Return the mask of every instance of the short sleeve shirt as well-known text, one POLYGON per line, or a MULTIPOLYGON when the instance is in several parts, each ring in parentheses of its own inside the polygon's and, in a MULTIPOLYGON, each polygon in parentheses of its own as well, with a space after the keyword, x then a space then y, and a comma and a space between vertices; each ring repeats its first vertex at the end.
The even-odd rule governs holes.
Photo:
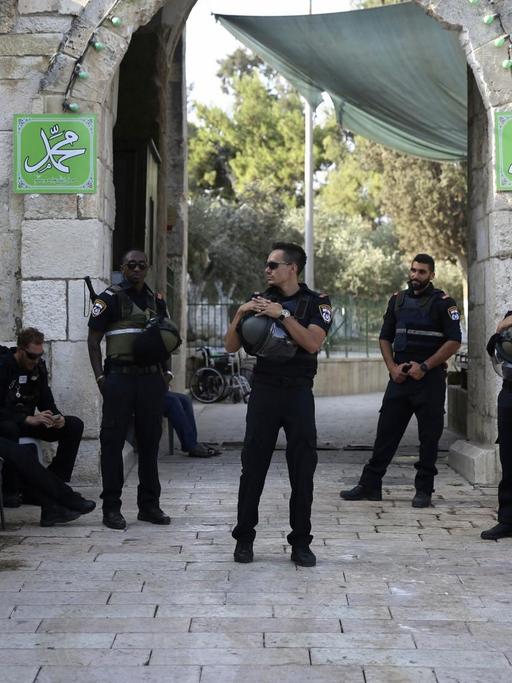
MULTIPOLYGON (((301 283, 299 291, 290 297, 283 296, 277 288, 271 288, 261 295, 278 302, 294 316, 300 324, 307 328, 311 325, 316 325, 328 333, 332 322, 332 307, 329 297, 325 294, 321 294, 309 289, 305 284, 301 283)), ((284 361, 272 360, 268 358, 258 357, 255 368, 255 374, 271 374, 275 376, 302 377, 314 377, 317 370, 317 353, 310 353, 299 346, 295 355, 291 358, 284 361)))
MULTIPOLYGON (((461 341, 460 314, 456 303, 454 299, 446 295, 439 295, 433 303, 431 311, 432 319, 439 331, 443 333, 444 341, 461 341)), ((394 342, 396 330, 396 324, 395 305, 398 293, 395 293, 389 300, 384 317, 379 339, 388 340, 391 344, 394 342)), ((433 286, 429 285, 430 289, 425 290, 425 295, 434 290, 433 286)))

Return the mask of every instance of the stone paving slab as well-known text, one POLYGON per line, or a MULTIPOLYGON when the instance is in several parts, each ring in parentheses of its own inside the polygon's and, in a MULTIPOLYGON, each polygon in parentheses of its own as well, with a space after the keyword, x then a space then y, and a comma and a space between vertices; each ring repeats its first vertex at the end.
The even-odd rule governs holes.
MULTIPOLYGON (((346 443, 372 444, 380 396, 316 400, 321 440, 334 442, 340 449, 321 452, 315 484, 313 527, 317 568, 295 568, 287 545, 289 484, 283 450, 275 454, 263 496, 253 565, 236 565, 232 558, 234 542, 230 534, 235 517, 240 461, 240 448, 225 448, 220 457, 200 461, 179 455, 161 457, 162 506, 173 517, 170 527, 153 526, 136 521, 136 473, 128 475, 123 508, 129 527, 122 533, 102 527, 99 509, 67 526, 44 529, 38 526, 38 509, 32 506, 6 511, 8 528, 0 537, 0 683, 129 683, 133 682, 226 683, 303 683, 503 683, 512 681, 512 539, 489 544, 479 539, 480 530, 495 523, 496 489, 472 487, 447 466, 445 452, 441 456, 433 508, 412 509, 415 443, 415 424, 406 433, 404 445, 384 481, 384 501, 348 503, 339 497, 339 490, 355 483, 369 452, 341 450, 346 443)), ((205 440, 242 441, 244 407, 219 404, 198 407, 200 435, 205 440)), ((98 499, 99 490, 88 486, 83 492, 98 499)), ((454 436, 445 431, 442 447, 447 447, 454 436)))

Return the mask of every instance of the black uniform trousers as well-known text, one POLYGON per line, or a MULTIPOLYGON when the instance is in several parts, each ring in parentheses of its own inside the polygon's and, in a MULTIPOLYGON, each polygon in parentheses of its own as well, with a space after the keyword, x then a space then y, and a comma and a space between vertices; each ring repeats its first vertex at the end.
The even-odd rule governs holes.
POLYGON ((309 378, 268 377, 255 375, 247 409, 245 440, 241 456, 242 466, 238 499, 238 519, 232 534, 235 539, 242 541, 253 541, 256 535, 255 528, 258 522, 258 506, 280 428, 284 428, 287 441, 286 455, 291 491, 289 510, 291 532, 286 539, 291 545, 300 546, 309 545, 312 540, 311 529, 311 509, 313 498, 313 477, 317 464, 315 410, 312 390, 313 380, 309 378))
POLYGON ((381 407, 372 457, 363 470, 359 483, 369 490, 381 491, 382 480, 413 414, 415 414, 418 422, 418 434, 420 443, 419 460, 415 465, 417 472, 415 479, 415 490, 430 494, 434 489, 434 477, 437 473, 436 464, 439 440, 442 434, 444 425, 444 407, 446 388, 446 371, 441 367, 430 370, 421 380, 407 379, 401 385, 390 380, 386 389, 381 407))
POLYGON ((157 460, 162 427, 163 402, 167 386, 160 372, 144 374, 123 374, 112 371, 105 378, 103 393, 103 413, 100 433, 101 453, 101 467, 103 486, 102 498, 104 511, 119 511, 121 506, 121 494, 124 481, 124 473, 122 452, 129 426, 133 416, 138 455, 138 470, 139 482, 137 496, 137 502, 140 510, 158 507, 161 489, 159 480, 157 460))
POLYGON ((499 484, 498 493, 498 521, 507 524, 512 524, 512 388, 504 388, 500 392, 498 399, 498 431, 499 453, 502 471, 502 477, 499 484))
POLYGON ((72 508, 76 505, 77 500, 82 497, 50 471, 40 464, 38 459, 37 450, 34 444, 16 444, 4 438, 0 438, 0 456, 4 461, 4 470, 15 475, 19 481, 22 489, 29 492, 31 501, 45 508, 57 504, 72 508))
MULTIPOLYGON (((28 437, 48 442, 58 442, 56 454, 47 468, 64 482, 69 482, 71 478, 85 424, 78 417, 66 415, 64 427, 59 429, 51 427, 39 426, 34 427, 24 424, 19 424, 12 420, 3 420, 0 424, 0 436, 15 442, 21 437, 28 437)), ((9 488, 13 488, 13 482, 9 482, 9 488)))

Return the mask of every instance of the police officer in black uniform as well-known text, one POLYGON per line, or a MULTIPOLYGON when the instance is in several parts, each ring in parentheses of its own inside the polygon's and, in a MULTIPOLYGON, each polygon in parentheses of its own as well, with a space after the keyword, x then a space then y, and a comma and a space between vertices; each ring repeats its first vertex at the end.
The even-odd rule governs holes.
POLYGON ((446 382, 446 361, 459 349, 461 340, 460 317, 455 301, 440 290, 434 288, 432 283, 435 267, 433 258, 426 254, 418 254, 412 262, 408 289, 393 295, 389 301, 379 339, 382 356, 391 376, 383 399, 372 456, 364 468, 358 486, 339 495, 346 500, 382 500, 382 480, 413 414, 417 416, 420 447, 419 460, 416 464, 414 507, 428 507, 431 503, 436 466, 438 443, 443 431, 446 382))
POLYGON ((155 295, 144 282, 148 267, 146 255, 141 251, 133 249, 124 255, 121 266, 123 280, 119 285, 109 287, 94 300, 89 322, 88 346, 91 364, 100 390, 103 396, 103 412, 100 432, 103 512, 103 524, 112 529, 125 529, 126 521, 121 512, 121 494, 124 481, 122 452, 130 422, 133 416, 138 452, 138 468, 139 482, 137 495, 138 519, 155 524, 170 524, 170 518, 159 508, 160 486, 157 461, 162 427, 163 403, 170 371, 163 369, 161 363, 136 357, 137 339, 144 331, 150 319, 167 316, 166 304, 159 293, 155 295), (106 362, 103 370, 100 342, 106 336, 106 362))
POLYGON ((502 388, 498 396, 497 406, 498 418, 498 434, 499 452, 502 474, 498 489, 498 523, 491 528, 481 532, 481 538, 485 540, 496 540, 506 537, 512 537, 512 311, 507 311, 503 320, 498 324, 496 332, 488 342, 487 350, 493 361, 495 368, 503 378, 502 388))
POLYGON ((245 563, 253 561, 253 544, 258 517, 258 505, 280 428, 284 428, 287 441, 286 456, 291 487, 291 495, 289 507, 291 532, 287 538, 292 547, 291 560, 302 566, 314 566, 317 560, 309 547, 312 540, 310 519, 313 496, 313 477, 317 463, 315 414, 312 387, 317 368, 317 354, 330 327, 332 314, 329 298, 308 289, 305 284, 299 284, 298 277, 305 265, 306 255, 301 247, 292 243, 278 242, 273 244, 265 269, 266 276, 269 287, 264 293, 253 295, 250 300, 240 306, 230 325, 225 338, 225 347, 228 352, 236 352, 242 344, 241 324, 248 314, 263 315, 278 321, 297 345, 296 354, 287 358, 257 357, 247 414, 238 502, 238 519, 232 534, 237 541, 234 556, 235 561, 245 563))
MULTIPOLYGON (((45 335, 35 328, 25 328, 18 336, 16 347, 9 349, 3 347, 4 352, 0 354, 0 436, 15 442, 21 437, 29 437, 59 444, 56 454, 48 468, 53 474, 65 482, 70 482, 84 427, 82 420, 75 416, 68 415, 63 416, 57 407, 48 380, 48 373, 43 357, 44 351, 43 344, 45 335)), ((10 475, 8 470, 5 480, 10 493, 16 495, 17 486, 14 473, 10 475)))
POLYGON ((29 492, 31 502, 41 506, 40 526, 48 527, 73 521, 81 515, 91 512, 96 506, 95 502, 84 498, 50 471, 41 465, 38 459, 37 450, 34 444, 18 444, 4 438, 0 437, 0 457, 4 462, 4 470, 15 473, 24 492, 29 492))

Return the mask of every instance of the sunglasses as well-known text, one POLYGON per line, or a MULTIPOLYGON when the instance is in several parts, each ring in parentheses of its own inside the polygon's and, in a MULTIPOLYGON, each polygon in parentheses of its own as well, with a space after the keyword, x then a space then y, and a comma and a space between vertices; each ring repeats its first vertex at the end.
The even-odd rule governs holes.
POLYGON ((23 349, 23 350, 27 357, 28 358, 31 360, 36 360, 40 358, 44 355, 44 352, 38 353, 36 353, 30 352, 25 349, 23 349))
POLYGON ((265 268, 267 268, 271 270, 275 270, 281 265, 291 265, 291 263, 290 262, 286 262, 268 261, 265 266, 265 268))
POLYGON ((141 271, 147 270, 148 266, 147 262, 143 261, 129 261, 124 264, 129 270, 134 270, 138 267, 141 271))

